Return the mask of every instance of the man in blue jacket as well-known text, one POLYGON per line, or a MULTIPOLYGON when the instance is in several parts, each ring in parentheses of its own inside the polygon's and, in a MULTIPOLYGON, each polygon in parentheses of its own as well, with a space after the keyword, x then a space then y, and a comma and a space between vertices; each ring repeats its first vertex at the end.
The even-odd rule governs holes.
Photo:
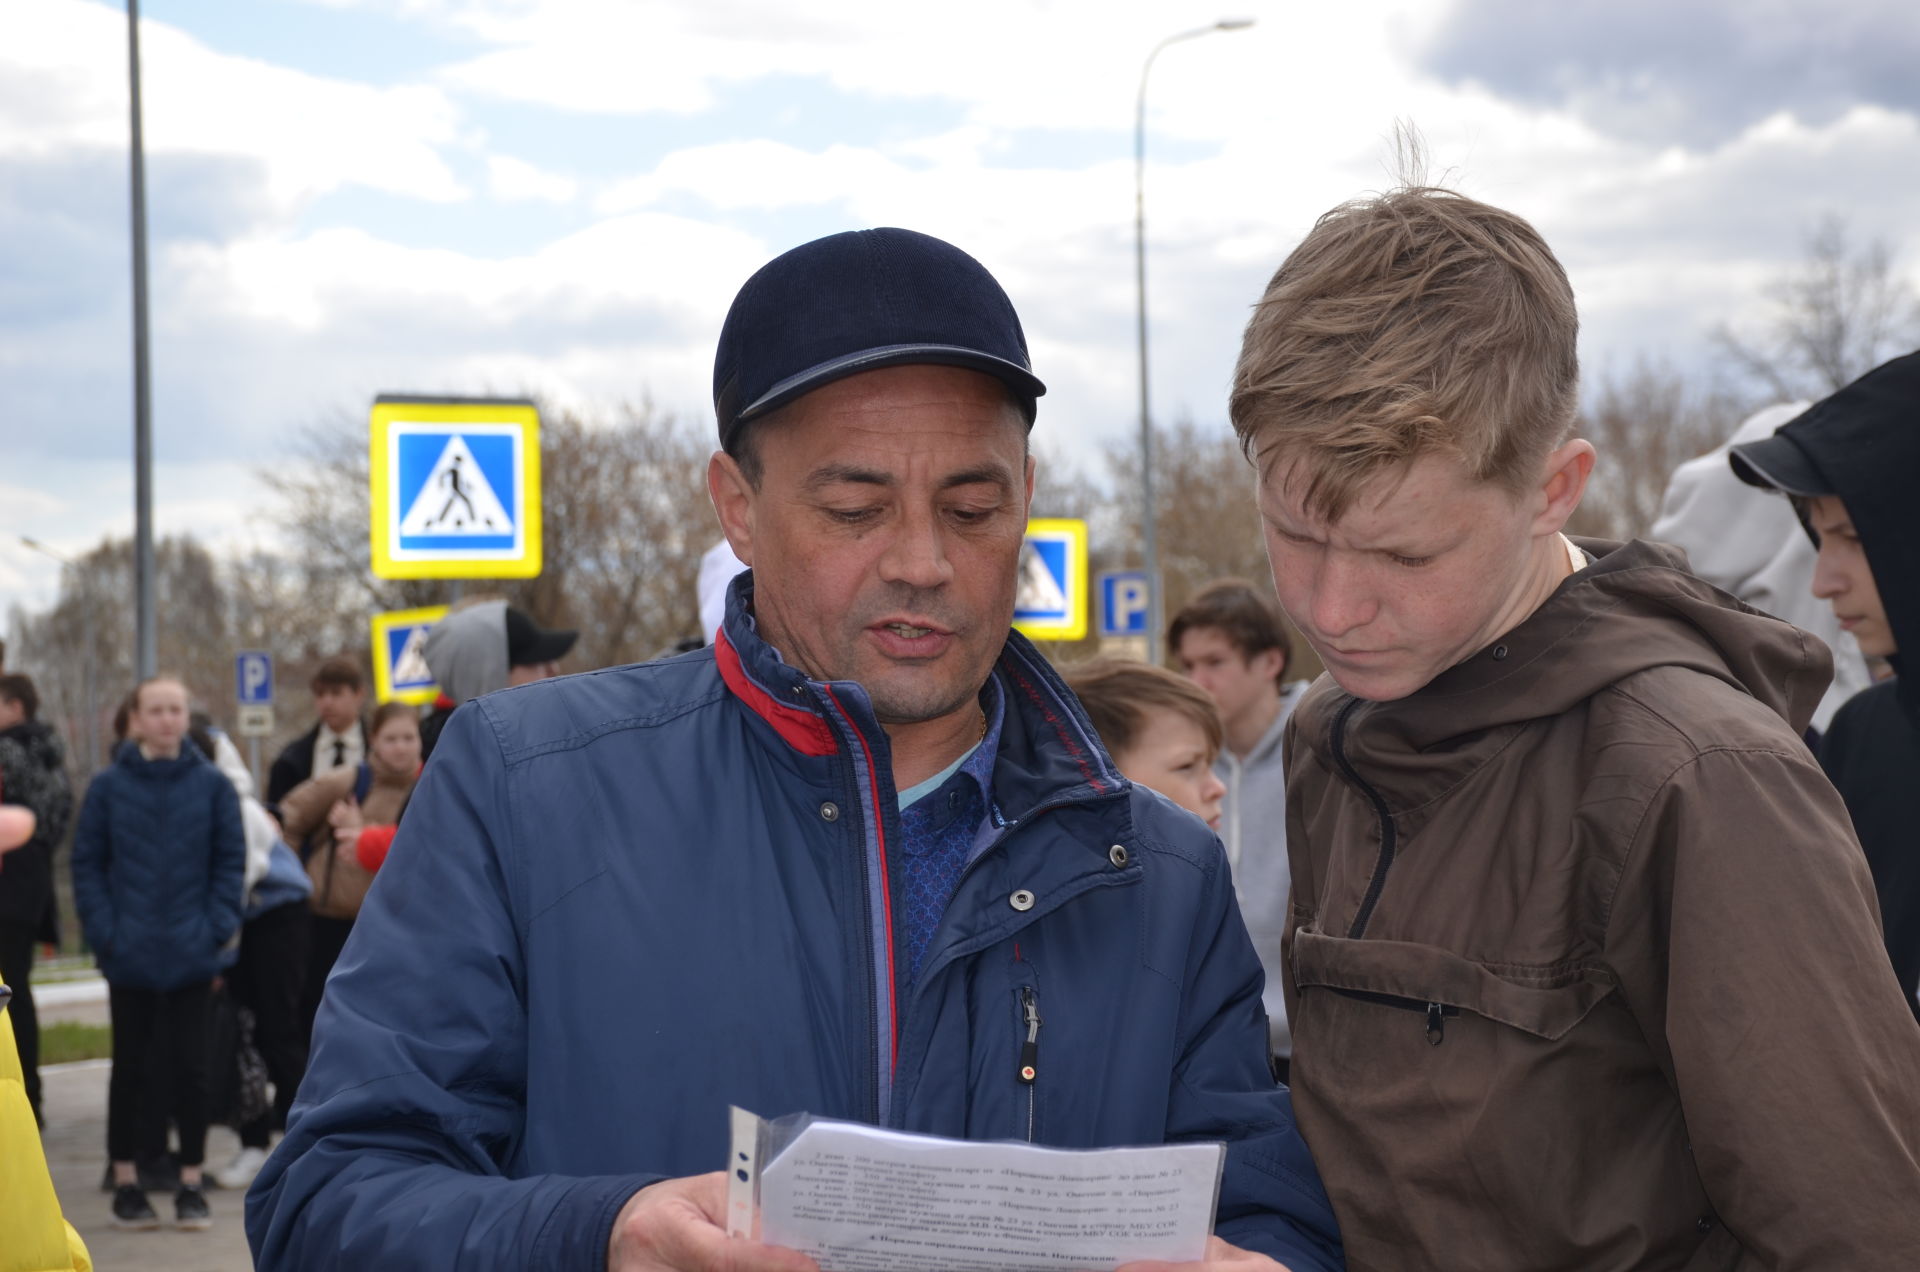
POLYGON ((1267 1065, 1261 970, 1237 911, 1221 847, 1198 820, 1121 777, 1072 698, 1033 647, 1009 631, 1034 472, 1026 441, 1040 393, 1012 304, 980 264, 939 239, 891 229, 833 235, 778 257, 744 285, 721 333, 714 378, 722 450, 710 463, 709 489, 743 573, 714 647, 668 661, 575 676, 479 698, 452 718, 329 987, 290 1131, 249 1196, 248 1230, 260 1267, 806 1270, 801 1254, 728 1237, 722 1224, 729 1104, 774 1116, 801 1111, 968 1139, 1023 1139, 1067 1148, 1220 1139, 1229 1145, 1209 1265, 1336 1270, 1340 1244, 1324 1191, 1267 1065))

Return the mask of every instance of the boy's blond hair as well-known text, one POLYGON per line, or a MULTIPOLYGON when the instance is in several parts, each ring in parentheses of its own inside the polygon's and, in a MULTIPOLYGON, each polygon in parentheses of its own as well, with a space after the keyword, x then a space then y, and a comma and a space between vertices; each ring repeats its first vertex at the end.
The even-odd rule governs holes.
POLYGON ((1116 758, 1145 739, 1148 711, 1162 708, 1192 721, 1201 729, 1210 749, 1209 764, 1224 745, 1224 730, 1214 701, 1194 683, 1163 668, 1132 660, 1102 656, 1062 667, 1062 676, 1083 707, 1108 753, 1116 758))
POLYGON ((1343 515, 1363 487, 1429 453, 1452 453, 1479 480, 1500 483, 1517 493, 1531 483, 1544 456, 1567 437, 1577 405, 1577 314, 1566 274, 1538 233, 1521 217, 1443 189, 1416 185, 1341 205, 1325 215, 1274 275, 1248 324, 1230 398, 1230 417, 1244 452, 1266 473, 1276 461, 1296 465, 1307 510, 1331 523, 1343 515))

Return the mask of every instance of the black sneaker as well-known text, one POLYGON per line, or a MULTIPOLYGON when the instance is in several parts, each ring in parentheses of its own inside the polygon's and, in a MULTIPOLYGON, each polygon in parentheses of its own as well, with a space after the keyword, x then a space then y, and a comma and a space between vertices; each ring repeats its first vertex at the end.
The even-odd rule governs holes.
POLYGON ((175 1192, 174 1201, 176 1216, 176 1227, 183 1230, 205 1230, 211 1227, 211 1214, 201 1187, 182 1184, 175 1192))
POLYGON ((121 1185, 115 1191, 112 1207, 114 1227, 131 1230, 147 1230, 159 1228, 161 1222, 145 1193, 136 1185, 121 1185))

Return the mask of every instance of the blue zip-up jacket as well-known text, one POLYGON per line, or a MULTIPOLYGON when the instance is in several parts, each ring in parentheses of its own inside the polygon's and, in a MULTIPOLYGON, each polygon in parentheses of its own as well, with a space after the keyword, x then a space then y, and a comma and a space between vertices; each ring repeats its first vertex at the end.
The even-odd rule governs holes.
POLYGON ((1341 1267, 1336 1222, 1281 1089, 1268 1077, 1261 969, 1237 912, 1221 846, 1195 818, 1121 778, 1069 693, 1028 643, 1012 635, 997 667, 1007 705, 992 783, 999 839, 966 870, 912 984, 896 995, 890 977, 885 857, 901 833, 886 737, 857 684, 807 680, 753 634, 744 575, 717 646, 677 659, 550 680, 477 699, 451 719, 330 982, 291 1126, 248 1196, 247 1231, 260 1268, 602 1269, 616 1213, 640 1186, 724 1166, 731 1103, 771 1117, 800 1111, 976 1140, 1023 1139, 1066 1147, 1228 1140, 1217 1233, 1305 1272, 1341 1267), (1030 1003, 1041 1022, 1033 1082, 1019 1075, 1030 1003))
POLYGON ((75 832, 72 861, 75 904, 86 938, 108 983, 131 988, 168 990, 211 980, 231 960, 221 950, 240 928, 246 852, 238 797, 230 781, 184 738, 177 759, 146 759, 131 741, 119 747, 113 764, 96 776, 88 787, 75 832))

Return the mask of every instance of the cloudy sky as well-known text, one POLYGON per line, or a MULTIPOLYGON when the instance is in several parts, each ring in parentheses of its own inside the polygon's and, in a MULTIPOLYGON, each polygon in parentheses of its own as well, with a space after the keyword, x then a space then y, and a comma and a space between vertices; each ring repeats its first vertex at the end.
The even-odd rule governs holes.
MULTIPOLYGON (((1563 257, 1580 299, 1589 380, 1644 353, 1704 366, 1710 326, 1742 316, 1824 213, 1842 213, 1859 237, 1884 236, 1907 276, 1920 283, 1920 15, 1911 0, 1611 0, 1192 4, 1184 0, 976 0, 960 6, 853 0, 807 6, 731 0, 147 0, 142 35, 150 229, 157 527, 237 546, 270 541, 258 475, 311 422, 362 416, 375 392, 534 391, 590 408, 644 397, 706 428, 711 347, 734 289, 769 256, 827 231, 894 223, 948 237, 988 263, 1014 296, 1049 393, 1037 436, 1045 453, 1079 455, 1134 424, 1131 125, 1141 60, 1162 36, 1245 15, 1255 26, 1173 46, 1156 63, 1150 92, 1148 193, 1155 413, 1224 424, 1224 391, 1247 306, 1314 217, 1342 199, 1391 185, 1394 121, 1416 123, 1448 183, 1531 217, 1563 257)), ((0 7, 0 605, 50 601, 58 567, 18 544, 25 533, 72 554, 131 528, 131 382, 125 11, 97 0, 29 0, 0 7)))

